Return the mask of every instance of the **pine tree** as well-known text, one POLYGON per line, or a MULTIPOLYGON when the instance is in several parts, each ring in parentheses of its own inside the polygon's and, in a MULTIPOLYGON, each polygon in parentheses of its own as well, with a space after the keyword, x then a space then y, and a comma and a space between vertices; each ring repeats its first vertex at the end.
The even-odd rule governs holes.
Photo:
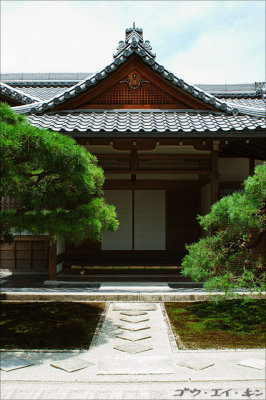
POLYGON ((104 182, 103 170, 98 166, 96 157, 90 154, 85 148, 78 145, 73 139, 61 134, 34 127, 29 124, 24 116, 16 114, 7 104, 0 104, 0 126, 1 134, 0 141, 1 161, 0 165, 1 181, 0 192, 2 196, 13 198, 21 205, 16 209, 1 210, 0 217, 0 233, 2 241, 11 241, 14 233, 19 234, 25 232, 32 234, 48 234, 52 240, 59 238, 79 243, 88 238, 96 241, 101 239, 102 232, 117 230, 118 223, 114 206, 106 204, 103 195, 102 187, 104 182))
POLYGON ((239 191, 223 198, 213 205, 209 214, 198 217, 201 227, 207 232, 213 232, 195 243, 187 246, 188 253, 182 260, 183 274, 197 281, 204 281, 204 287, 209 290, 221 290, 229 293, 238 288, 246 288, 252 291, 258 291, 265 290, 265 274, 264 270, 265 262, 265 227, 266 219, 265 215, 266 195, 266 162, 256 168, 253 176, 248 177, 243 184, 243 191, 239 191))

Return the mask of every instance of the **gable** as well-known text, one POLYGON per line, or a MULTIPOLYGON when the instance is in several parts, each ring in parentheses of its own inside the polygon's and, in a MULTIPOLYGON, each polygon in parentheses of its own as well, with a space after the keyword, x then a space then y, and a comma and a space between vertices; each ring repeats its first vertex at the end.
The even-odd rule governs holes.
POLYGON ((54 108, 57 109, 93 109, 135 108, 139 109, 143 108, 170 109, 185 109, 212 110, 213 107, 187 93, 164 78, 149 65, 147 65, 137 54, 132 54, 125 64, 121 65, 107 77, 101 80, 93 87, 89 87, 82 93, 78 94, 73 98, 54 108))
POLYGON ((101 108, 105 106, 104 108, 112 108, 112 106, 116 106, 116 108, 131 108, 131 106, 139 108, 145 108, 154 107, 158 108, 162 107, 175 108, 191 108, 190 106, 172 96, 158 86, 154 84, 138 72, 135 69, 134 71, 126 75, 118 82, 88 102, 83 104, 81 108, 101 108))
MULTIPOLYGON (((113 62, 106 66, 100 71, 45 101, 38 101, 31 106, 16 107, 18 112, 23 113, 43 114, 49 112, 57 112, 58 110, 73 111, 85 109, 106 109, 175 109, 183 112, 196 110, 201 111, 213 111, 236 115, 239 109, 234 107, 226 102, 222 102, 216 97, 195 86, 189 84, 176 76, 155 60, 156 56, 152 51, 149 41, 143 39, 143 30, 134 27, 126 30, 125 41, 120 41, 113 62)), ((256 110, 249 115, 259 115, 256 110)))

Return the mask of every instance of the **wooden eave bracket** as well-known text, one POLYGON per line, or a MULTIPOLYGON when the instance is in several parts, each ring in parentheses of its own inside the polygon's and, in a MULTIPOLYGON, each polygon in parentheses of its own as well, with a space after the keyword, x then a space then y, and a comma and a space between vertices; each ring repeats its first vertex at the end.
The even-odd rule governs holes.
POLYGON ((219 151, 220 147, 220 140, 213 140, 213 150, 218 151, 219 151))

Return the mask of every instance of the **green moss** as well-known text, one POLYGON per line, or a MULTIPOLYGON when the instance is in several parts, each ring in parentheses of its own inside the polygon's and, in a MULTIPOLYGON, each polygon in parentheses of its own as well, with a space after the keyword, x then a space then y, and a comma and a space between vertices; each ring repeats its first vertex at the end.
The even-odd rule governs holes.
POLYGON ((166 303, 165 306, 171 322, 173 331, 178 334, 184 344, 188 349, 201 348, 261 348, 265 347, 265 300, 255 300, 247 302, 240 300, 228 300, 217 303, 211 302, 181 303, 166 303))
POLYGON ((26 349, 73 349, 88 348, 97 325, 100 316, 104 309, 105 303, 64 303, 47 302, 43 303, 2 303, 0 312, 1 320, 1 329, 0 348, 13 349, 17 348, 26 349))

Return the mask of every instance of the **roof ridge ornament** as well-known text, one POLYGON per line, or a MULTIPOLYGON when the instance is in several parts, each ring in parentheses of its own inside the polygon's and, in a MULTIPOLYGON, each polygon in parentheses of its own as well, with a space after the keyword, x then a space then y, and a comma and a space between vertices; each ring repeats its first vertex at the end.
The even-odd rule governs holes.
MULTIPOLYGON (((138 52, 141 56, 145 56, 155 58, 156 56, 157 55, 152 52, 152 48, 148 39, 144 41, 143 36, 143 29, 139 28, 135 26, 135 22, 133 22, 133 27, 131 28, 127 28, 125 31, 125 41, 121 40, 118 44, 117 51, 113 56, 115 58, 119 57, 121 54, 125 55, 125 50, 126 51, 132 51, 138 52)), ((129 55, 127 54, 126 54, 127 57, 129 55)))
MULTIPOLYGON (((26 106, 14 107, 15 110, 21 113, 32 113, 41 114, 49 109, 51 110, 60 103, 60 106, 71 98, 77 96, 82 92, 95 85, 114 71, 122 64, 126 62, 128 58, 133 54, 137 55, 164 79, 169 80, 173 86, 179 87, 183 92, 187 92, 191 96, 197 98, 210 105, 213 112, 219 112, 234 115, 237 113, 237 109, 240 114, 256 116, 256 117, 265 116, 264 109, 258 108, 245 107, 240 105, 233 105, 229 102, 223 101, 203 90, 193 85, 190 85, 167 70, 155 60, 155 55, 150 51, 151 47, 149 41, 143 41, 143 33, 142 29, 136 28, 134 23, 132 28, 126 29, 126 36, 125 41, 120 41, 117 53, 114 56, 114 61, 99 72, 92 75, 80 82, 45 101, 34 103, 34 106, 26 106)), ((130 84, 130 88, 136 90, 143 83, 147 83, 139 79, 142 77, 132 76, 128 76, 123 83, 130 84)))
POLYGON ((135 22, 133 22, 133 27, 131 28, 127 28, 125 32, 126 34, 126 40, 128 36, 133 32, 137 33, 142 39, 143 37, 143 29, 141 28, 135 27, 135 22))

